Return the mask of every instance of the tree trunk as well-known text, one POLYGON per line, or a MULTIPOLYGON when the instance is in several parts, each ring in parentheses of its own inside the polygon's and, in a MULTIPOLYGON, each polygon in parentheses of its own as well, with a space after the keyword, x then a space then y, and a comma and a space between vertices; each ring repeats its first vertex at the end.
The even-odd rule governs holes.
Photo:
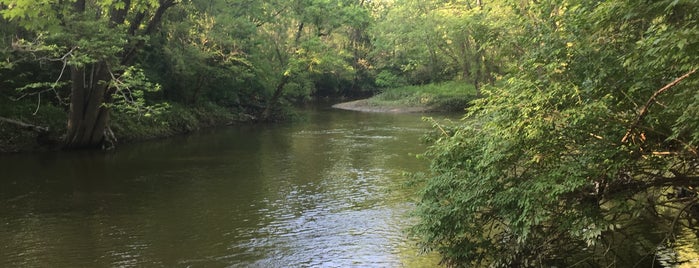
MULTIPOLYGON (((67 124, 67 130, 64 142, 64 149, 79 149, 100 148, 110 136, 106 134, 110 117, 110 112, 107 104, 111 103, 113 90, 108 86, 113 77, 109 70, 109 63, 104 61, 82 66, 71 66, 71 93, 69 117, 67 124)), ((156 28, 160 23, 166 10, 176 4, 175 0, 158 0, 159 5, 146 25, 145 30, 140 35, 148 35, 154 32, 156 28)), ((132 64, 135 59, 136 54, 145 44, 144 39, 139 39, 136 43, 125 47, 119 64, 127 66, 132 64)), ((125 23, 131 0, 124 0, 125 8, 110 10, 110 27, 114 28, 125 23)), ((141 25, 146 16, 146 12, 139 12, 131 23, 128 33, 133 36, 137 35, 136 31, 141 25)), ((81 14, 86 11, 86 0, 77 0, 72 4, 75 12, 81 14)))
POLYGON ((201 92, 203 88, 205 79, 205 76, 200 74, 198 78, 197 79, 196 85, 190 101, 189 104, 194 105, 198 102, 198 99, 201 92))
POLYGON ((70 103, 70 112, 68 121, 64 147, 66 149, 100 148, 105 140, 105 130, 109 120, 109 109, 104 105, 110 102, 111 98, 111 93, 108 88, 109 73, 105 62, 99 62, 92 65, 88 75, 85 67, 71 67, 72 93, 70 103))
POLYGON ((274 93, 263 112, 261 117, 262 121, 268 121, 271 117, 271 113, 273 109, 277 106, 276 104, 279 100, 281 97, 283 90, 285 86, 289 81, 291 76, 287 75, 283 75, 283 76, 276 88, 274 93))

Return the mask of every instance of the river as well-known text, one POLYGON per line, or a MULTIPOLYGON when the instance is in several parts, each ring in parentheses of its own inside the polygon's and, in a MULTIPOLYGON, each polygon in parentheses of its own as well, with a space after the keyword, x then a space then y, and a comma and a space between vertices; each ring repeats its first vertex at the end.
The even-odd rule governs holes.
POLYGON ((436 266, 437 256, 419 254, 415 244, 404 232, 413 220, 406 215, 411 210, 411 190, 404 188, 407 179, 402 173, 425 170, 428 163, 413 156, 425 150, 419 139, 429 127, 418 115, 364 113, 323 108, 303 110, 303 121, 288 124, 237 126, 203 131, 186 136, 122 146, 112 152, 60 152, 0 156, 0 267, 319 267, 417 267, 436 266))

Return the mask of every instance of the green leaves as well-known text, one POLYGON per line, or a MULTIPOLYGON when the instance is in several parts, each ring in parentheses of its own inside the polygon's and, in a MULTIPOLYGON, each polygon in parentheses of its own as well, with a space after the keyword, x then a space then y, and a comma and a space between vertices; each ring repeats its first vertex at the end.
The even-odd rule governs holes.
POLYGON ((29 30, 46 31, 53 31, 57 29, 60 21, 59 17, 68 14, 67 8, 71 6, 66 3, 62 4, 57 0, 1 0, 0 4, 8 8, 0 9, 0 15, 7 20, 16 22, 23 27, 29 30))
POLYGON ((628 255, 637 260, 654 250, 632 248, 660 242, 657 238, 633 226, 652 218, 656 228, 664 230, 678 218, 689 217, 676 208, 684 206, 682 200, 667 199, 666 194, 674 189, 694 189, 696 181, 680 179, 698 177, 696 146, 699 136, 697 90, 699 78, 692 76, 663 93, 645 117, 639 118, 640 109, 653 94, 666 84, 696 67, 699 51, 686 49, 695 45, 697 31, 695 14, 699 14, 697 3, 661 1, 648 6, 625 0, 600 3, 581 1, 565 1, 538 5, 513 3, 519 17, 510 18, 509 25, 527 31, 503 41, 521 49, 519 57, 511 62, 506 82, 502 86, 483 89, 483 100, 476 101, 462 122, 450 127, 440 125, 426 156, 432 162, 430 175, 426 179, 418 209, 421 221, 415 228, 427 247, 440 251, 447 264, 457 266, 569 266, 583 259, 592 265, 638 265, 624 262, 628 255), (642 121, 630 142, 622 142, 622 138, 634 121, 642 121), (637 240, 620 243, 614 237, 633 237, 637 240), (606 253, 605 248, 626 248, 614 254, 606 253))
POLYGON ((143 71, 139 68, 131 66, 127 68, 119 78, 111 81, 110 87, 114 89, 114 93, 112 97, 114 101, 108 105, 116 111, 130 115, 143 116, 148 117, 162 113, 170 106, 166 103, 148 104, 146 100, 146 93, 153 93, 161 90, 161 85, 150 82, 146 77, 143 71))

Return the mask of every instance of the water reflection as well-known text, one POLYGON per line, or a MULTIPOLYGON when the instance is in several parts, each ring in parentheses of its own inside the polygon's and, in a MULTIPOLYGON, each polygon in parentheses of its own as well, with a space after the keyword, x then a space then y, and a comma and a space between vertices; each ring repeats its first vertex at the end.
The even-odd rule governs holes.
POLYGON ((357 266, 422 267, 435 265, 436 257, 418 255, 414 245, 402 231, 411 221, 404 215, 410 208, 406 192, 400 187, 404 182, 401 172, 425 169, 425 164, 408 155, 424 150, 418 140, 427 127, 417 115, 387 115, 328 110, 320 112, 309 112, 309 122, 274 126, 244 126, 200 133, 195 135, 123 147, 113 153, 59 153, 7 156, 1 158, 0 199, 0 267, 35 266, 68 267, 112 266, 182 266, 201 267, 220 266, 263 267, 314 266, 337 267, 357 266))

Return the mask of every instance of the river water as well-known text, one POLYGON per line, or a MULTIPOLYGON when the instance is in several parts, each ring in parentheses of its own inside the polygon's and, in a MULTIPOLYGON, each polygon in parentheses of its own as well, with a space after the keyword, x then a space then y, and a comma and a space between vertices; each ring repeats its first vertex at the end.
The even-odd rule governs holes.
POLYGON ((236 126, 158 141, 123 146, 112 152, 65 152, 0 156, 0 267, 278 267, 424 267, 437 265, 437 256, 419 254, 414 242, 404 232, 412 221, 406 214, 411 208, 411 191, 403 187, 407 179, 402 173, 424 170, 427 164, 413 155, 425 150, 419 139, 428 128, 418 115, 362 113, 329 109, 305 110, 303 122, 275 125, 236 126))

